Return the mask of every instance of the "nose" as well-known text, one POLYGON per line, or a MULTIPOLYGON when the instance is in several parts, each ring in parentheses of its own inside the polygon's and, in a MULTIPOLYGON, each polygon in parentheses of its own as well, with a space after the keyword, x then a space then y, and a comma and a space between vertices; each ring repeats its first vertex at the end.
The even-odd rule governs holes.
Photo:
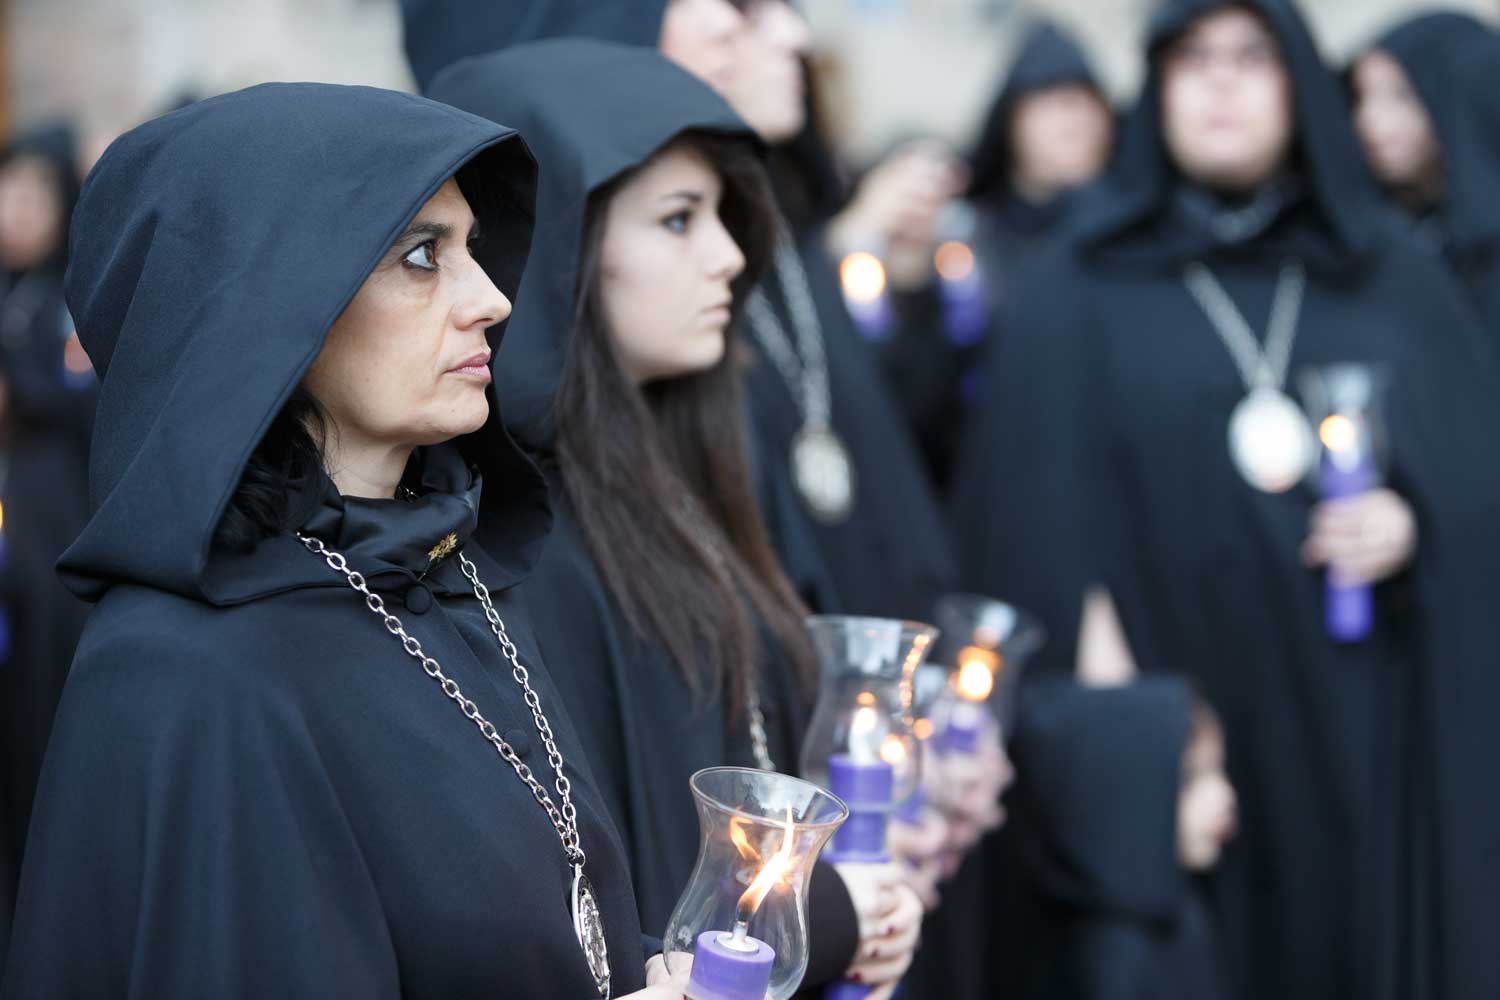
POLYGON ((708 273, 714 280, 730 281, 744 271, 746 264, 744 254, 732 235, 718 218, 714 216, 714 224, 711 229, 705 254, 708 273))
POLYGON ((467 330, 476 328, 482 331, 505 320, 512 312, 512 303, 494 284, 479 263, 470 259, 455 300, 453 311, 455 325, 460 329, 467 330))
POLYGON ((811 30, 805 19, 788 3, 783 0, 771 0, 763 3, 763 12, 760 16, 765 36, 783 48, 800 54, 808 51, 812 40, 811 30))

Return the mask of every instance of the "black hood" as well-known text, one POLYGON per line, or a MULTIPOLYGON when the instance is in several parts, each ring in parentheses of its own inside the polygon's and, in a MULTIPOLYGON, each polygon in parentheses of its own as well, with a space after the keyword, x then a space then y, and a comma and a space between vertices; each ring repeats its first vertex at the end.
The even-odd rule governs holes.
MULTIPOLYGON (((71 216, 79 195, 79 171, 77 155, 77 136, 71 124, 62 120, 53 120, 39 123, 18 133, 0 154, 0 161, 22 156, 34 156, 47 162, 55 173, 63 212, 62 231, 65 235, 71 223, 71 216)), ((48 263, 61 267, 66 266, 66 235, 48 263)))
MULTIPOLYGON (((535 163, 512 130, 425 99, 370 88, 307 84, 268 84, 201 102, 136 128, 111 145, 87 179, 74 219, 65 294, 84 345, 102 382, 90 467, 91 520, 59 564, 65 583, 92 600, 115 582, 130 581, 220 604, 246 600, 264 591, 339 581, 311 559, 256 585, 216 564, 235 557, 211 549, 215 530, 253 449, 319 352, 328 329, 421 206, 455 173, 487 237, 481 263, 504 293, 515 296, 534 221, 535 163)), ((508 573, 525 572, 551 522, 540 477, 506 436, 492 394, 490 422, 462 443, 485 476, 484 508, 506 524, 507 549, 491 553, 508 573)))
POLYGON ((970 160, 972 177, 970 192, 976 198, 999 196, 1008 190, 1012 155, 1009 139, 1011 113, 1017 101, 1026 95, 1065 84, 1081 84, 1094 90, 1105 100, 1104 93, 1083 49, 1073 37, 1052 23, 1043 22, 1034 26, 1025 38, 998 94, 988 112, 970 160))
POLYGON ((526 447, 545 451, 553 443, 553 403, 559 388, 570 333, 585 211, 590 193, 648 160, 658 150, 685 131, 700 131, 754 138, 748 127, 713 90, 651 49, 582 39, 556 39, 465 60, 441 72, 429 88, 430 96, 468 111, 512 124, 525 134, 541 168, 537 228, 533 250, 508 327, 506 342, 494 366, 499 395, 506 401, 505 419, 510 432, 526 447))
POLYGON ((1484 107, 1495 105, 1495 89, 1500 86, 1500 75, 1482 71, 1500 42, 1483 23, 1466 14, 1444 10, 1403 21, 1379 37, 1369 48, 1384 51, 1400 63, 1433 121, 1444 156, 1447 188, 1442 211, 1446 233, 1459 249, 1500 239, 1500 204, 1493 195, 1500 184, 1500 120, 1485 120, 1484 107))
POLYGON ((1290 0, 1167 0, 1151 20, 1148 36, 1149 68, 1143 90, 1123 126, 1115 168, 1108 182, 1079 210, 1081 239, 1086 250, 1107 250, 1136 233, 1155 245, 1154 254, 1189 258, 1203 252, 1192 240, 1162 240, 1150 234, 1152 227, 1163 223, 1174 210, 1174 198, 1185 182, 1170 162, 1164 142, 1160 106, 1163 53, 1196 19, 1226 8, 1244 8, 1259 15, 1279 42, 1281 58, 1293 87, 1295 130, 1290 177, 1281 178, 1279 199, 1312 213, 1316 234, 1296 250, 1308 257, 1310 266, 1346 267, 1364 260, 1385 230, 1380 196, 1368 172, 1352 128, 1346 95, 1320 56, 1305 21, 1290 0))
POLYGON ((441 69, 461 59, 524 43, 566 36, 584 37, 656 48, 667 0, 443 0, 401 0, 405 50, 414 75, 424 94, 441 69))

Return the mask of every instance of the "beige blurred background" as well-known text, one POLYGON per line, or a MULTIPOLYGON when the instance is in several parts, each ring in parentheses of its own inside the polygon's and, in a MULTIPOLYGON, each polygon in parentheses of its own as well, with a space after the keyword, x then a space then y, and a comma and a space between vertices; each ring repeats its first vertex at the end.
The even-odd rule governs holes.
MULTIPOLYGON (((70 114, 95 136, 118 131, 149 117, 187 91, 203 96, 275 78, 412 87, 401 52, 397 0, 0 0, 0 48, 7 62, 0 97, 0 127, 13 127, 45 115, 70 114)), ((1123 100, 1139 79, 1139 39, 1150 0, 799 0, 816 36, 825 104, 836 141, 848 159, 859 163, 901 136, 921 132, 964 144, 1004 72, 1020 25, 1039 12, 1072 28, 1088 46, 1109 88, 1123 100)), ((1330 61, 1341 61, 1388 22, 1409 12, 1438 7, 1465 9, 1500 22, 1500 0, 1300 0, 1330 61)), ((483 0, 515 4, 529 0, 483 0)))

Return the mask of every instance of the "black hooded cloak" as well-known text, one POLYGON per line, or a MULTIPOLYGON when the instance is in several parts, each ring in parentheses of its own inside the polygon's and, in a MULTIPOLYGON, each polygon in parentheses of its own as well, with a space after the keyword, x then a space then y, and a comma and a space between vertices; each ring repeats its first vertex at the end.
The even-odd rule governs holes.
POLYGON ((1495 94, 1500 85, 1500 40, 1487 26, 1469 15, 1442 10, 1403 21, 1378 38, 1370 48, 1386 52, 1402 66, 1432 120, 1442 150, 1445 188, 1438 204, 1426 207, 1418 221, 1420 234, 1441 250, 1478 298, 1492 333, 1500 338, 1500 202, 1493 196, 1500 182, 1500 110, 1495 94))
MULTIPOLYGON (((338 576, 287 531, 238 554, 212 545, 215 529, 252 450, 321 348, 326 331, 427 199, 456 172, 487 238, 480 261, 500 289, 514 294, 530 238, 536 167, 513 131, 426 100, 376 89, 271 83, 194 105, 133 130, 111 146, 85 186, 72 235, 68 298, 103 384, 91 471, 93 519, 60 565, 70 588, 96 602, 69 678, 41 779, 3 989, 5 998, 124 996, 596 997, 568 912, 572 878, 557 833, 527 787, 338 576)), ((606 929, 616 996, 643 986, 643 958, 626 858, 532 635, 531 616, 514 587, 533 564, 550 521, 543 480, 504 433, 492 392, 490 421, 467 439, 419 450, 406 475, 411 501, 344 498, 322 474, 294 484, 301 529, 340 551, 548 786, 552 777, 530 712, 451 549, 464 551, 489 587, 557 739, 606 929), (498 525, 485 552, 468 539, 481 515, 498 525)))
MULTIPOLYGON (((698 822, 687 780, 700 768, 723 765, 756 766, 745 721, 727 725, 720 696, 692 690, 664 645, 633 630, 608 589, 567 499, 555 455, 555 403, 574 322, 576 286, 586 209, 590 194, 643 164, 680 134, 697 132, 753 139, 753 134, 713 90, 651 50, 580 38, 533 43, 461 61, 439 73, 428 95, 474 113, 512 123, 526 134, 541 169, 536 239, 496 369, 508 429, 537 458, 551 485, 557 525, 525 590, 534 611, 536 635, 583 739, 608 806, 627 843, 643 929, 661 935, 691 873, 698 847, 698 822)), ((851 961, 859 932, 847 892, 835 871, 819 865, 814 876, 808 985, 837 979, 851 961)), ((784 768, 794 767, 810 706, 804 704, 791 667, 762 628, 765 661, 758 680, 771 757, 784 768)))
MULTIPOLYGON (((1273 30, 1294 88, 1298 147, 1288 171, 1241 203, 1189 186, 1169 165, 1161 138, 1159 57, 1126 128, 1118 176, 1080 216, 1078 238, 1046 256, 1013 306, 1006 343, 991 366, 997 388, 973 429, 957 508, 967 541, 969 585, 1005 595, 1044 615, 1054 665, 1072 668, 1082 592, 1093 580, 1109 583, 1141 667, 1187 671, 1224 720, 1230 776, 1240 796, 1242 832, 1213 878, 1214 903, 1231 982, 1241 997, 1466 997, 1493 993, 1500 950, 1500 908, 1495 908, 1500 811, 1479 789, 1496 748, 1491 706, 1497 701, 1495 623, 1480 594, 1493 594, 1500 487, 1487 453, 1496 421, 1494 379, 1482 336, 1453 277, 1375 203, 1337 87, 1323 67, 1301 18, 1285 0, 1248 3, 1273 30), (1290 371, 1347 360, 1384 364, 1394 380, 1386 405, 1391 483, 1415 508, 1420 539, 1413 566, 1377 588, 1378 628, 1361 644, 1335 645, 1323 629, 1322 574, 1304 567, 1298 557, 1316 495, 1307 484, 1280 495, 1258 494, 1235 474, 1225 441, 1229 414, 1246 390, 1223 344, 1183 286, 1182 267, 1195 259, 1211 266, 1255 331, 1264 330, 1279 270, 1295 256, 1309 275, 1290 371)), ((1194 19, 1227 5, 1217 0, 1173 0, 1151 25, 1153 58, 1194 19)))
MULTIPOLYGON (((914 618, 928 617, 936 598, 955 589, 956 560, 942 515, 913 439, 873 360, 849 318, 833 267, 819 247, 821 239, 808 236, 797 256, 807 273, 830 370, 833 425, 852 455, 857 490, 853 514, 838 524, 817 523, 801 506, 792 484, 789 452, 802 423, 796 399, 775 367, 764 359, 753 368, 747 384, 762 506, 779 553, 795 585, 817 610, 914 618)), ((634 0, 601 4, 583 0, 540 0, 523 6, 404 0, 405 46, 417 78, 428 79, 443 66, 461 57, 549 37, 583 36, 654 48, 658 44, 665 0, 634 0)), ((761 286, 785 328, 796 338, 783 291, 773 274, 761 286)))
POLYGON ((952 480, 965 422, 984 395, 983 355, 1002 334, 996 328, 1006 300, 1022 267, 1061 228, 1072 193, 1064 191, 1043 202, 1032 201, 1014 189, 1011 180, 1014 153, 1010 147, 1011 124, 1016 104, 1027 95, 1073 83, 1092 89, 1107 108, 1108 102, 1081 46, 1061 28, 1043 21, 1029 30, 985 118, 969 160, 971 179, 968 195, 974 214, 974 230, 968 240, 983 278, 982 295, 987 321, 975 327, 947 321, 937 276, 921 288, 889 293, 897 320, 887 337, 873 343, 893 394, 903 408, 934 482, 945 493, 952 480))

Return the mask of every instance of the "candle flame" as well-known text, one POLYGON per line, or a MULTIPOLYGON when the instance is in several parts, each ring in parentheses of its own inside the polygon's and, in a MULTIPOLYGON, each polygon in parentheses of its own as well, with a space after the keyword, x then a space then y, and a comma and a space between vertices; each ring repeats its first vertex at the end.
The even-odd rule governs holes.
POLYGON ((866 735, 872 733, 877 729, 879 722, 879 712, 870 704, 865 704, 855 710, 850 723, 851 735, 866 735))
POLYGON ((730 838, 740 855, 745 861, 756 862, 760 861, 760 853, 750 842, 745 832, 742 822, 739 818, 731 818, 729 826, 730 838))
POLYGON ((899 766, 905 759, 907 751, 901 737, 894 733, 885 737, 880 746, 879 755, 882 760, 893 767, 899 766))
POLYGON ((934 256, 934 267, 942 279, 952 282, 961 281, 969 277, 974 269, 975 260, 973 250, 967 245, 959 240, 942 243, 936 250, 934 256))
POLYGON ((959 668, 959 678, 954 686, 959 690, 959 696, 966 702, 983 702, 995 689, 995 677, 986 663, 982 660, 965 660, 959 668))
POLYGON ((885 270, 881 261, 874 255, 865 251, 856 251, 846 256, 840 264, 840 276, 845 296, 854 302, 864 304, 875 302, 884 294, 886 282, 885 270))
POLYGON ((1349 452, 1356 446, 1358 438, 1358 430, 1354 421, 1349 417, 1342 414, 1332 414, 1322 421, 1319 428, 1319 436, 1325 447, 1334 452, 1349 452))
POLYGON ((737 908, 737 921, 741 924, 748 924, 771 889, 780 881, 793 861, 794 827, 792 806, 788 805, 786 812, 786 825, 781 846, 766 862, 759 873, 741 896, 737 908))

